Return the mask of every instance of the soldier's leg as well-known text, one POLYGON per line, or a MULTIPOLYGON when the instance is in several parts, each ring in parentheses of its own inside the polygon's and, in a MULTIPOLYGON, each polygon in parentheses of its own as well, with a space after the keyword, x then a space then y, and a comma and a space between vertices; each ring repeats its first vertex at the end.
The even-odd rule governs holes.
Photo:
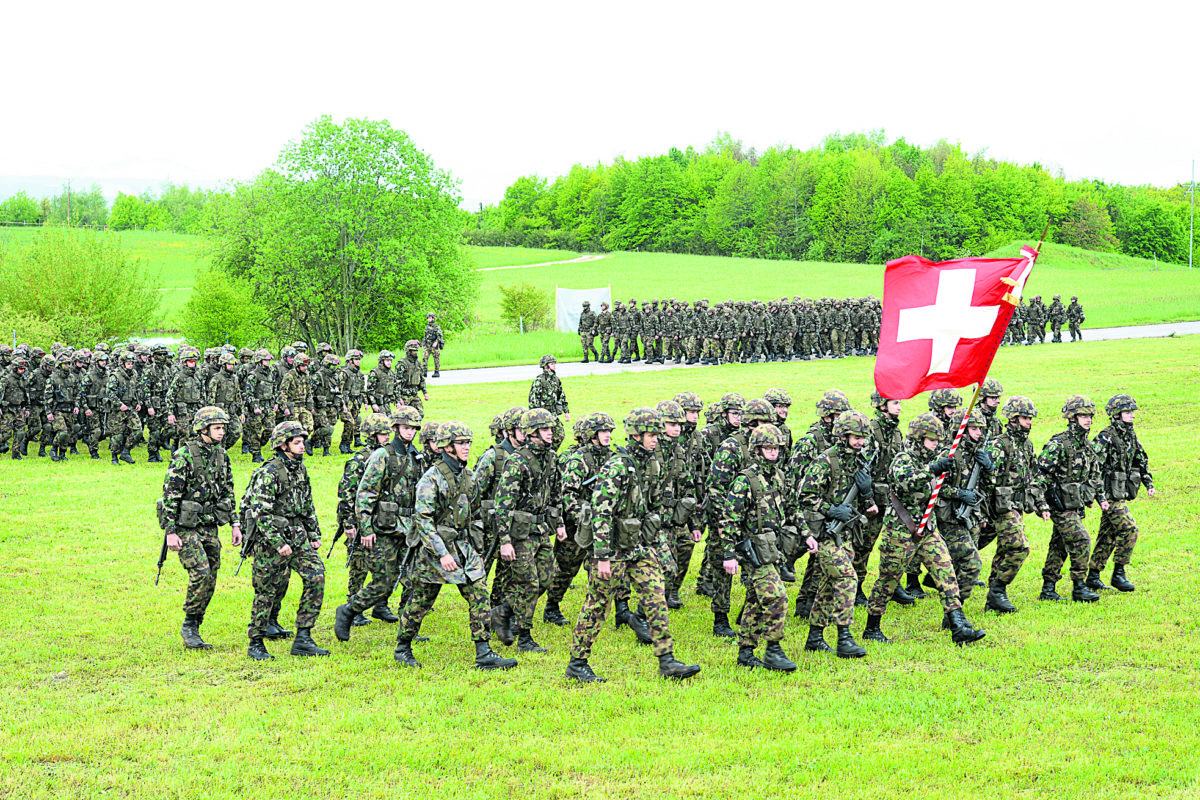
MULTIPOLYGON (((410 593, 411 599, 401 611, 398 625, 397 640, 404 642, 410 642, 417 636, 424 618, 432 609, 442 587, 442 584, 415 583, 411 588, 410 593)), ((474 635, 474 620, 472 620, 472 632, 474 635)))
POLYGON ((1111 554, 1115 566, 1128 566, 1131 562, 1133 553, 1138 537, 1138 527, 1126 501, 1115 501, 1110 504, 1109 511, 1102 511, 1100 527, 1091 561, 1091 569, 1098 571, 1104 568, 1111 554))
POLYGON ((292 556, 282 556, 276 552, 264 550, 255 554, 252 576, 252 584, 254 591, 248 633, 249 640, 262 639, 273 617, 277 605, 286 593, 292 556))
POLYGON ((220 563, 221 547, 216 528, 197 528, 180 530, 181 546, 178 554, 181 565, 188 574, 188 583, 183 608, 185 618, 202 621, 215 590, 220 563))
POLYGON ((808 616, 816 598, 820 583, 819 558, 815 555, 809 555, 801 581, 801 586, 796 599, 796 616, 808 616))
POLYGON ((1070 521, 1068 513, 1062 513, 1051 511, 1052 531, 1048 544, 1047 555, 1045 559, 1042 571, 1043 582, 1056 583, 1062 578, 1062 568, 1067 558, 1068 552, 1064 540, 1064 530, 1070 527, 1070 521))
POLYGON ((365 551, 372 580, 352 595, 346 603, 356 615, 386 602, 399 579, 401 539, 390 536, 377 536, 372 549, 357 547, 365 551))
POLYGON ((426 346, 423 353, 421 362, 422 372, 427 374, 428 370, 428 363, 431 353, 430 349, 426 346))
POLYGON ((959 589, 960 600, 965 603, 969 598, 982 569, 981 559, 969 529, 949 522, 941 527, 940 531, 949 554, 959 589))
POLYGON ((876 618, 883 615, 917 547, 907 529, 897 523, 896 525, 884 524, 878 544, 879 560, 879 576, 874 585, 868 601, 868 614, 876 618))
POLYGON ((518 630, 528 630, 532 628, 534 611, 540 592, 539 578, 541 571, 539 561, 540 541, 544 536, 534 531, 527 539, 513 542, 516 558, 509 563, 511 582, 506 598, 513 611, 513 629, 518 630))
POLYGON ((781 642, 784 637, 788 600, 785 587, 774 564, 754 569, 749 578, 746 609, 739 634, 739 646, 756 648, 761 638, 770 643, 781 642))
POLYGON ((922 538, 916 553, 919 562, 924 564, 941 596, 943 608, 946 613, 962 609, 960 586, 955 576, 954 566, 944 540, 938 532, 927 533, 922 538))
POLYGON ((296 622, 297 631, 314 627, 323 605, 325 582, 324 563, 316 549, 309 546, 302 546, 298 552, 293 553, 290 566, 302 579, 302 591, 297 611, 296 622))
POLYGON ((878 540, 882 527, 882 513, 868 519, 867 523, 859 526, 854 538, 853 559, 853 565, 857 578, 856 605, 866 605, 867 599, 863 590, 863 585, 868 570, 870 555, 878 540))
POLYGON ((554 549, 555 570, 550 582, 547 598, 547 605, 552 603, 556 606, 560 604, 574 579, 589 556, 589 551, 576 545, 569 534, 567 539, 556 543, 554 549))
POLYGON ((857 577, 852 564, 852 554, 848 546, 839 547, 831 538, 820 542, 815 560, 819 577, 816 598, 808 618, 811 627, 823 628, 831 625, 844 626, 852 624, 855 592, 857 584, 857 577))
POLYGON ((609 335, 605 334, 601 334, 600 339, 601 344, 600 349, 599 360, 606 363, 609 359, 609 335))
POLYGON ((673 587, 677 591, 682 588, 684 581, 689 570, 695 546, 691 533, 686 526, 676 531, 676 539, 675 552, 676 570, 672 583, 673 587))
POLYGON ((670 634, 668 612, 665 596, 665 588, 661 567, 655 555, 652 553, 633 562, 628 566, 627 579, 630 584, 637 588, 641 598, 641 607, 648 625, 651 637, 654 641, 653 650, 655 656, 660 656, 673 652, 673 640, 670 634))
POLYGON ((588 341, 588 337, 584 335, 580 335, 579 337, 583 358, 583 363, 588 363, 590 350, 588 341))
POLYGON ((488 627, 489 611, 487 592, 480 584, 475 583, 469 584, 458 584, 457 588, 468 607, 468 620, 471 639, 475 642, 486 642, 490 640, 490 631, 488 627))
POLYGON ((572 658, 587 659, 605 621, 608 605, 614 590, 625 581, 626 562, 611 561, 612 575, 608 578, 599 577, 594 560, 589 564, 589 580, 588 589, 573 631, 571 654, 572 658))
POLYGON ((0 452, 3 452, 14 432, 14 427, 13 423, 17 409, 5 409, 0 411, 0 452))
POLYGON ((991 529, 994 533, 996 544, 996 551, 993 557, 989 579, 989 587, 1006 587, 1014 580, 1030 552, 1028 540, 1024 529, 1023 516, 1019 511, 1011 511, 992 521, 991 529))

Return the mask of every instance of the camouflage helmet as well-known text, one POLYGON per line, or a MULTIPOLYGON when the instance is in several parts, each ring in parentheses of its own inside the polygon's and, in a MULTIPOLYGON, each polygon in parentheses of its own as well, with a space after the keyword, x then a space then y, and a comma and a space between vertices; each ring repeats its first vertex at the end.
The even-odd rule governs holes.
POLYGON ((918 415, 911 420, 908 427, 908 434, 911 439, 931 438, 940 440, 944 433, 944 424, 937 416, 930 412, 925 412, 918 415))
POLYGON ((293 346, 285 346, 281 351, 281 358, 295 358, 300 352, 293 346))
POLYGON ((572 426, 572 433, 577 442, 584 443, 591 437, 592 433, 589 426, 590 420, 590 415, 578 416, 572 426))
MULTIPOLYGON (((976 427, 986 431, 988 426, 987 421, 980 408, 977 405, 966 418, 966 427, 976 427)), ((962 412, 960 410, 958 418, 960 425, 962 412)))
POLYGON ((294 360, 294 366, 299 367, 306 367, 310 365, 312 360, 306 353, 299 353, 294 360))
POLYGON ((340 358, 333 352, 327 352, 322 359, 322 363, 330 367, 339 366, 341 362, 340 358))
POLYGON ((226 365, 236 365, 238 361, 237 357, 231 353, 225 352, 219 358, 218 363, 223 366, 226 365))
POLYGON ((109 354, 104 351, 95 351, 91 357, 91 362, 94 364, 99 364, 106 363, 109 358, 109 354))
POLYGON ((676 394, 673 399, 677 403, 686 411, 702 411, 704 407, 703 403, 700 397, 697 393, 690 391, 683 391, 676 394))
POLYGON ((273 450, 283 447, 292 439, 296 437, 302 437, 307 438, 310 433, 297 421, 289 420, 277 424, 273 429, 269 441, 269 447, 273 450))
POLYGON ((593 432, 608 431, 612 431, 616 429, 616 421, 612 416, 605 412, 595 412, 589 416, 590 422, 590 427, 593 432))
MULTIPOLYGON (((245 360, 250 360, 253 356, 253 351, 247 347, 243 347, 238 350, 238 358, 245 360)), ((159 352, 157 344, 152 350, 157 354, 159 352)))
POLYGON ((1003 395, 1003 386, 996 379, 988 377, 983 383, 979 393, 981 398, 993 397, 998 398, 1003 395))
POLYGON ((1053 295, 1053 301, 1057 301, 1061 300, 1061 294, 1057 294, 1053 295))
POLYGON ((662 418, 654 408, 646 406, 641 406, 633 408, 622 422, 628 436, 629 435, 649 433, 658 434, 662 433, 662 418))
POLYGON ((394 354, 389 350, 381 350, 378 356, 378 360, 382 361, 386 359, 394 359, 394 354))
POLYGON ((545 428, 553 429, 555 426, 555 416, 547 410, 543 408, 535 408, 525 411, 521 416, 519 427, 528 435, 540 429, 545 428))
POLYGON ((1071 301, 1073 302, 1078 301, 1078 296, 1076 295, 1072 295, 1071 297, 1071 301))
POLYGON ((742 412, 742 425, 749 426, 758 423, 773 423, 775 419, 775 413, 771 405, 763 399, 755 398, 746 402, 742 412))
POLYGON ((765 423, 757 426, 751 433, 749 441, 750 448, 773 447, 784 447, 786 444, 786 440, 783 434, 776 425, 769 423, 765 423))
POLYGON ((727 393, 721 397, 717 404, 717 413, 724 413, 730 411, 736 411, 741 412, 745 404, 745 398, 739 393, 727 393))
POLYGON ((391 425, 387 415, 379 413, 372 413, 367 415, 361 425, 360 430, 363 435, 369 438, 381 433, 391 434, 391 425))
POLYGON ((210 424, 228 424, 230 419, 224 410, 216 406, 206 406, 199 409, 195 414, 192 423, 192 431, 196 434, 201 434, 210 424))
POLYGON ((789 406, 793 403, 789 393, 785 389, 779 388, 770 388, 763 393, 763 400, 774 406, 778 405, 789 406))
POLYGON ((865 437, 870 435, 870 422, 864 413, 858 411, 850 410, 840 413, 834 421, 833 430, 833 436, 838 437, 852 435, 865 437))
POLYGON ((404 349, 406 352, 409 351, 419 350, 421 345, 419 341, 415 339, 410 339, 405 342, 404 349))
POLYGON ((43 354, 39 361, 40 365, 45 366, 54 366, 56 363, 56 359, 53 355, 49 354, 43 354))
POLYGON ((544 354, 539 360, 539 367, 544 369, 546 367, 550 364, 556 364, 557 360, 555 356, 551 354, 544 354))
POLYGON ((272 355, 266 348, 260 348, 253 353, 253 361, 257 363, 265 361, 269 361, 272 359, 272 355))
POLYGON ((502 415, 495 415, 489 424, 489 432, 494 438, 498 440, 502 438, 503 434, 502 415))
MULTIPOLYGON (((123 365, 127 363, 132 364, 136 364, 136 353, 126 350, 117 354, 117 361, 123 365)), ((77 359, 79 358, 83 351, 77 355, 77 359)))
POLYGON ((503 430, 515 430, 521 428, 521 418, 528 409, 519 406, 511 408, 501 414, 503 430))
POLYGON ((447 421, 439 425, 433 441, 434 446, 444 447, 454 442, 465 441, 469 442, 473 440, 473 434, 469 427, 462 421, 447 421))
POLYGON ((65 368, 69 369, 74 363, 72 356, 65 352, 63 352, 55 359, 55 367, 65 368))
POLYGON ((877 389, 872 392, 870 398, 870 402, 873 408, 886 412, 888 402, 895 399, 882 396, 877 389))
POLYGON ((1081 395, 1074 395, 1067 400, 1063 405, 1061 414, 1062 418, 1070 420, 1079 415, 1095 416, 1095 407, 1093 402, 1085 396, 1081 395))
POLYGON ((703 409, 703 413, 706 423, 711 424, 716 417, 720 412, 720 401, 713 403, 703 409))
POLYGON ((348 360, 356 358, 361 360, 364 356, 364 354, 361 350, 355 349, 349 349, 346 354, 346 359, 348 360))
POLYGON ((333 352, 333 347, 327 342, 320 342, 316 348, 316 352, 321 354, 333 352))
POLYGON ((441 422, 426 422, 420 431, 417 438, 420 443, 424 446, 436 447, 435 441, 441 422))
POLYGON ((44 349, 39 346, 34 346, 30 353, 30 357, 33 359, 39 360, 46 355, 44 349))
POLYGON ((959 392, 953 389, 947 388, 942 388, 932 392, 928 400, 929 410, 934 411, 948 407, 953 408, 957 408, 962 405, 962 398, 959 392))
POLYGON ((422 428, 422 414, 418 408, 411 406, 403 405, 397 407, 391 414, 389 420, 389 426, 407 425, 416 428, 422 428))
POLYGON ((144 345, 138 345, 134 350, 135 355, 140 356, 149 356, 151 352, 150 348, 144 345))
POLYGON ((29 360, 22 354, 18 350, 18 354, 13 357, 12 364, 17 369, 29 369, 29 360))
POLYGON ((664 423, 669 422, 682 424, 686 421, 686 417, 683 407, 673 400, 664 400, 656 404, 655 409, 658 412, 664 423))
MULTIPOLYGON (((74 352, 74 360, 78 362, 86 362, 90 360, 91 356, 91 351, 86 348, 83 348, 74 352)), ((131 357, 133 352, 127 351, 122 351, 121 353, 128 352, 131 357)))
POLYGON ((816 402, 816 408, 818 415, 822 417, 833 416, 852 409, 847 396, 843 391, 836 389, 825 390, 822 396, 816 402))
POLYGON ((111 349, 108 343, 104 341, 100 341, 94 346, 93 350, 98 351, 102 351, 107 352, 111 349))
POLYGON ((1106 413, 1110 418, 1117 419, 1124 411, 1134 411, 1139 408, 1134 398, 1128 394, 1121 393, 1115 395, 1108 400, 1105 407, 1106 413))
POLYGON ((1038 413, 1036 407, 1029 398, 1018 395, 1009 398, 1001 409, 1001 413, 1005 418, 1010 420, 1015 417, 1020 416, 1026 416, 1032 419, 1036 418, 1038 413))

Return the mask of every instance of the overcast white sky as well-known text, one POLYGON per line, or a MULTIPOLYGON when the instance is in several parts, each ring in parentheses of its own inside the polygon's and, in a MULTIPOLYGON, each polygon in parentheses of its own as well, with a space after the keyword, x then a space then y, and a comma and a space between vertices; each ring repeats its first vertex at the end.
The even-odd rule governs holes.
POLYGON ((321 114, 389 119, 458 179, 466 206, 494 202, 520 174, 558 176, 572 165, 662 153, 670 147, 704 146, 721 130, 762 151, 777 144, 813 147, 828 133, 877 130, 925 146, 944 138, 996 158, 1060 168, 1071 178, 1093 177, 1116 183, 1168 185, 1187 179, 1200 147, 1195 89, 1200 13, 1193 3, 917 2, 839 3, 837 8, 810 8, 807 3, 604 2, 600 3, 229 3, 11 3, 3 14, 0 194, 72 178, 76 185, 98 180, 108 193, 171 181, 208 185, 250 178, 273 162, 285 143, 321 114))

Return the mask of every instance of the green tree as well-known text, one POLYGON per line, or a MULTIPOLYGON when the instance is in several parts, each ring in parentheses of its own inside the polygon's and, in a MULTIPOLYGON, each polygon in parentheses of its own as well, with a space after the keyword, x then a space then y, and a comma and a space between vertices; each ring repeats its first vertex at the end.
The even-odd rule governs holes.
POLYGON ((513 286, 500 286, 501 300, 501 316, 515 331, 522 328, 527 332, 549 326, 552 301, 549 291, 540 289, 528 283, 523 283, 513 286))
POLYGON ((1115 235, 1113 223, 1107 209, 1088 197, 1080 197, 1073 201, 1068 215, 1060 227, 1057 239, 1059 243, 1092 250, 1114 252, 1120 248, 1115 235))
POLYGON ((222 270, 207 270, 199 276, 181 314, 178 326, 189 343, 202 348, 222 345, 228 342, 238 347, 254 346, 262 342, 267 334, 265 313, 254 303, 250 282, 229 277, 222 270))
POLYGON ((108 214, 108 205, 99 186, 94 184, 86 191, 64 185, 62 192, 51 199, 47 220, 52 223, 102 228, 107 224, 108 214))
POLYGON ((41 221, 41 207, 37 200, 29 197, 24 191, 20 191, 0 203, 0 223, 14 223, 35 224, 41 221))
POLYGON ((108 221, 109 227, 118 230, 141 229, 146 228, 150 215, 151 207, 140 198, 122 193, 118 193, 111 210, 108 221))

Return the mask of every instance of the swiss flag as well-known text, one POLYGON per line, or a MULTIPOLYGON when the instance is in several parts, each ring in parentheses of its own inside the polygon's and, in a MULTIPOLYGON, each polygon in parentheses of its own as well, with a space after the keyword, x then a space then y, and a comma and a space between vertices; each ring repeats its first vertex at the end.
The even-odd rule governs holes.
POLYGON ((1017 259, 965 259, 936 263, 914 255, 888 262, 885 273, 879 346, 875 367, 875 386, 883 397, 905 400, 925 391, 941 388, 959 388, 984 380, 1038 255, 1035 249, 1026 246, 1017 259))

